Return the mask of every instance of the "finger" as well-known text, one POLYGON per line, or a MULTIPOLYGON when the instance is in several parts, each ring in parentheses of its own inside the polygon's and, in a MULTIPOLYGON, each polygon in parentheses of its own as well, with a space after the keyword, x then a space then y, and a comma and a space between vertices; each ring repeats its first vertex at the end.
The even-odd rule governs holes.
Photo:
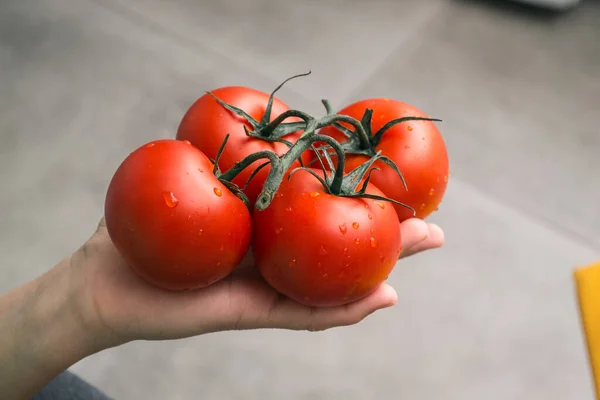
POLYGON ((438 225, 430 223, 424 223, 426 227, 427 231, 426 236, 420 240, 413 242, 412 246, 404 247, 402 252, 399 258, 405 258, 410 256, 424 251, 442 247, 445 240, 445 236, 443 231, 438 225))
POLYGON ((397 294, 393 288, 386 284, 382 284, 370 295, 362 299, 344 306, 325 308, 310 307, 304 306, 285 297, 279 305, 271 314, 269 324, 272 327, 297 330, 320 331, 332 328, 357 324, 371 314, 378 310, 393 306, 397 303, 397 294))
POLYGON ((400 223, 401 236, 402 246, 401 246, 403 250, 408 250, 427 239, 429 234, 429 228, 426 222, 420 219, 415 218, 411 218, 400 223))
POLYGON ((105 217, 102 217, 97 226, 97 228, 96 232, 104 230, 106 230, 106 224, 105 217))

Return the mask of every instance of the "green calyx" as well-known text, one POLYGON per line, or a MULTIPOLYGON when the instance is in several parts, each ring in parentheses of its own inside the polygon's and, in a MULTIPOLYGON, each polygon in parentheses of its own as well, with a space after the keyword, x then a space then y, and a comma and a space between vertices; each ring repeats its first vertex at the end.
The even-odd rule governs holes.
POLYGON ((268 150, 257 152, 249 155, 237 163, 225 173, 221 173, 218 167, 218 161, 225 147, 229 134, 225 138, 214 163, 214 174, 247 204, 251 208, 247 198, 237 186, 230 182, 241 172, 255 162, 262 159, 267 161, 254 170, 245 187, 260 169, 270 164, 270 170, 262 190, 253 207, 259 211, 266 209, 271 203, 287 173, 288 179, 299 170, 305 170, 317 179, 329 194, 341 197, 364 198, 391 202, 405 207, 415 212, 411 207, 398 201, 366 192, 372 172, 380 169, 372 167, 375 161, 380 161, 390 166, 398 175, 406 187, 404 179, 394 162, 378 153, 373 156, 366 162, 347 174, 344 173, 345 161, 345 152, 341 144, 331 137, 317 134, 316 129, 340 122, 345 122, 354 126, 358 132, 362 129, 360 122, 348 116, 329 114, 318 120, 300 111, 290 109, 289 114, 296 116, 304 121, 305 130, 296 143, 292 144, 287 152, 280 156, 273 152, 268 150), (323 177, 319 176, 314 170, 303 166, 288 172, 293 164, 301 158, 302 154, 309 149, 314 150, 323 171, 323 177), (315 147, 315 143, 324 143, 326 148, 333 150, 338 160, 335 167, 329 152, 320 150, 315 147), (328 170, 324 165, 323 157, 328 165, 328 170))
POLYGON ((287 110, 271 121, 272 106, 275 93, 289 80, 310 74, 310 72, 288 78, 271 93, 264 115, 259 122, 242 110, 220 100, 211 93, 207 92, 226 109, 247 120, 253 130, 245 128, 248 136, 270 141, 285 143, 289 148, 284 154, 280 155, 268 150, 252 153, 223 173, 219 170, 218 162, 225 148, 229 135, 226 136, 214 161, 214 175, 243 201, 252 210, 252 206, 243 191, 262 168, 270 166, 269 174, 253 207, 259 211, 268 208, 287 173, 288 179, 300 170, 304 170, 320 181, 327 193, 335 196, 355 198, 364 198, 391 202, 407 208, 415 212, 411 207, 395 200, 367 192, 372 173, 380 168, 373 167, 376 161, 380 161, 392 168, 400 178, 405 189, 407 189, 405 180, 395 163, 375 150, 384 133, 393 126, 400 123, 419 120, 436 121, 441 120, 421 117, 406 117, 391 121, 373 134, 371 126, 372 110, 367 109, 361 121, 348 116, 334 113, 329 102, 322 99, 327 114, 321 118, 317 119, 299 110, 287 110), (369 156, 369 160, 348 173, 344 172, 346 154, 361 154, 369 156), (230 182, 252 164, 260 160, 266 161, 255 169, 242 189, 230 182), (301 157, 309 148, 314 152, 323 172, 322 177, 312 169, 303 165, 301 157), (341 131, 348 139, 341 144, 332 137, 318 134, 318 130, 327 126, 332 126, 341 131), (299 131, 303 132, 295 143, 284 140, 283 136, 299 131), (284 123, 287 118, 299 118, 300 122, 284 123), (296 161, 300 162, 301 167, 289 171, 296 161), (349 125, 354 129, 345 128, 342 123, 349 125), (338 165, 331 160, 334 154, 338 165), (316 143, 322 144, 317 148, 316 143))
POLYGON ((289 81, 301 77, 310 75, 311 71, 293 76, 287 79, 271 92, 264 114, 259 122, 243 110, 227 103, 215 96, 212 92, 208 91, 206 93, 213 97, 221 106, 238 116, 244 118, 252 128, 250 129, 244 126, 245 131, 247 136, 263 140, 284 143, 291 147, 291 143, 282 138, 285 136, 306 128, 306 122, 282 123, 283 120, 274 126, 270 124, 273 104, 275 94, 289 81), (269 129, 264 128, 270 125, 269 129))
POLYGON ((383 162, 392 168, 398 175, 402 181, 406 189, 406 184, 402 175, 393 161, 378 152, 367 161, 354 169, 347 174, 338 175, 338 171, 343 171, 344 164, 339 162, 340 158, 339 151, 344 149, 340 148, 335 150, 338 160, 338 165, 336 169, 332 160, 327 150, 315 149, 315 151, 323 173, 323 177, 319 176, 314 170, 306 167, 300 167, 295 169, 290 172, 288 179, 297 171, 304 170, 314 176, 323 186, 329 194, 341 197, 358 198, 365 198, 383 201, 388 201, 399 205, 409 209, 416 215, 416 211, 410 206, 395 200, 382 196, 371 194, 366 192, 373 172, 381 169, 372 166, 377 161, 383 162), (327 169, 322 159, 325 158, 328 167, 327 169))
MULTIPOLYGON (((210 159, 213 164, 213 173, 221 183, 222 183, 233 193, 242 200, 248 209, 251 210, 252 206, 248 198, 239 187, 235 184, 230 181, 241 172, 245 167, 241 169, 233 175, 230 173, 231 169, 225 173, 222 173, 219 167, 219 161, 223 153, 228 140, 230 135, 227 133, 218 151, 214 160, 210 159)), ((265 154, 263 155, 257 153, 257 159, 267 158, 270 156, 265 154)), ((252 163, 248 161, 247 166, 252 163)))
MULTIPOLYGON (((395 119, 388 122, 381 128, 377 131, 373 132, 371 123, 373 112, 371 109, 366 109, 360 122, 362 129, 353 131, 338 123, 332 125, 346 136, 347 141, 343 143, 344 151, 348 154, 360 154, 368 156, 373 156, 377 153, 376 148, 385 133, 394 126, 403 123, 413 121, 424 121, 441 122, 442 120, 433 118, 421 117, 415 117, 411 116, 395 119)), ((329 103, 325 101, 322 101, 325 107, 328 115, 332 114, 333 112, 329 103)))
POLYGON ((254 207, 259 210, 264 210, 270 205, 286 173, 305 151, 312 147, 314 150, 314 143, 322 142, 332 147, 337 153, 341 160, 341 166, 335 173, 334 191, 341 191, 335 185, 339 186, 342 184, 344 159, 344 154, 340 144, 330 137, 315 134, 316 123, 313 118, 307 123, 308 129, 296 143, 291 145, 289 151, 280 156, 272 151, 266 150, 250 154, 223 173, 219 169, 218 162, 229 138, 229 133, 225 138, 214 161, 213 174, 245 203, 249 209, 253 209, 247 197, 242 191, 260 170, 270 164, 270 170, 265 183, 254 207), (267 161, 255 169, 242 189, 230 182, 251 164, 262 159, 267 161))

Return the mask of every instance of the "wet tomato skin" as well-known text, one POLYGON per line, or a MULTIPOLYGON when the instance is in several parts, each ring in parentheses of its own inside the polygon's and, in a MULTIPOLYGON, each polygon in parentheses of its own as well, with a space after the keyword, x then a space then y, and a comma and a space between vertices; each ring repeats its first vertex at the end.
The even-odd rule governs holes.
MULTIPOLYGON (((292 175, 291 180, 284 179, 281 186, 272 203, 265 211, 253 211, 253 232, 252 247, 257 267, 267 282, 281 293, 302 304, 323 307, 338 306, 358 300, 373 292, 388 276, 394 267, 401 249, 400 229, 396 213, 390 202, 338 197, 326 193, 321 183, 306 171, 300 171, 292 175)), ((380 190, 369 184, 368 193, 381 195, 380 190)))
MULTIPOLYGON (((217 152, 224 140, 226 135, 230 135, 224 151, 219 161, 219 165, 222 171, 226 171, 247 156, 253 153, 265 150, 269 150, 281 155, 288 151, 289 147, 284 143, 247 136, 244 127, 252 130, 251 125, 243 118, 225 109, 210 94, 204 94, 193 103, 186 112, 180 123, 177 133, 177 140, 188 140, 212 159, 216 158, 217 152)), ((263 117, 269 100, 269 94, 251 88, 239 86, 228 86, 213 90, 212 94, 221 100, 231 105, 239 108, 259 122, 263 117)), ((256 201, 270 169, 268 165, 256 174, 244 190, 252 205, 256 201)), ((255 162, 236 177, 233 182, 241 188, 245 187, 251 175, 265 161, 261 160, 255 162)), ((290 108, 274 96, 270 119, 271 121, 290 108)), ((286 135, 282 138, 291 143, 295 143, 302 132, 296 132, 286 135)), ((296 118, 289 118, 285 122, 295 122, 296 118)), ((293 163, 292 168, 299 167, 300 163, 293 163)), ((308 156, 303 156, 303 161, 308 161, 308 156)))
POLYGON ((170 290, 184 290, 205 287, 225 277, 239 264, 249 248, 251 232, 251 216, 245 204, 214 176, 212 162, 199 150, 187 142, 174 140, 158 140, 142 146, 130 154, 117 169, 109 185, 105 201, 105 216, 108 232, 115 246, 132 270, 146 281, 158 287, 170 290))
MULTIPOLYGON (((381 141, 373 148, 392 160, 403 174, 408 190, 404 188, 399 177, 391 168, 380 161, 375 162, 374 167, 381 169, 372 174, 372 182, 389 197, 412 207, 415 211, 416 215, 409 209, 399 205, 395 206, 400 222, 413 217, 425 219, 438 209, 446 190, 449 177, 449 159, 444 139, 433 121, 408 121, 393 126, 383 134, 381 141)), ((340 109, 339 114, 347 115, 360 120, 367 109, 373 110, 371 129, 374 134, 391 120, 407 117, 430 117, 422 111, 407 103, 396 100, 381 98, 362 100, 340 109)), ((349 154, 346 159, 345 170, 350 171, 368 160, 368 156, 349 154)), ((339 141, 346 141, 345 137, 334 127, 324 127, 319 133, 330 136, 339 141)))

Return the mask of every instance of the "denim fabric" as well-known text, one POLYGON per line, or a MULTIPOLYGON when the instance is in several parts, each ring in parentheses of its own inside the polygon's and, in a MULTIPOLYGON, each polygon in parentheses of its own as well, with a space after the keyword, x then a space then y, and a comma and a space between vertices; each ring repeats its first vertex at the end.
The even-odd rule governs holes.
POLYGON ((32 400, 113 400, 100 391, 96 388, 75 375, 67 371, 66 371, 45 386, 42 390, 32 397, 32 400))

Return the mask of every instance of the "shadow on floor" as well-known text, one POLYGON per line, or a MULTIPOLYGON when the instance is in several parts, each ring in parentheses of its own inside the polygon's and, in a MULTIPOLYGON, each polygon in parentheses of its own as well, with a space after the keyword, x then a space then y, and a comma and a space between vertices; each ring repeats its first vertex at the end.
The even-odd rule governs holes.
POLYGON ((517 15, 522 18, 527 18, 537 22, 542 21, 552 21, 564 18, 571 13, 576 11, 577 7, 572 8, 565 10, 561 10, 546 8, 539 6, 524 3, 508 0, 451 0, 452 2, 475 7, 487 8, 501 13, 505 16, 513 16, 517 15))

